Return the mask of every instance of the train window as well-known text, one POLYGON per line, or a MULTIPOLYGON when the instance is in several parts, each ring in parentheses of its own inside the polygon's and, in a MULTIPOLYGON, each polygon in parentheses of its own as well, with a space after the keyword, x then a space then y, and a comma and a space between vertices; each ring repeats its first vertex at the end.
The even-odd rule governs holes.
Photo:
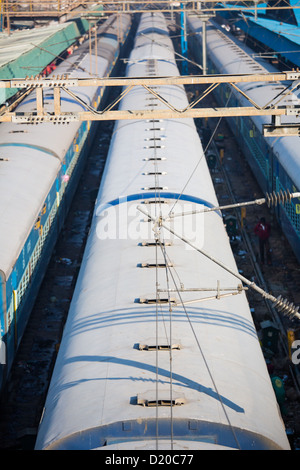
POLYGON ((41 211, 41 215, 44 215, 46 213, 47 209, 47 205, 45 202, 44 205, 41 211))
POLYGON ((37 230, 40 228, 41 223, 41 219, 42 218, 38 217, 35 224, 34 229, 37 230))
POLYGON ((165 148, 165 145, 148 145, 150 146, 145 146, 145 148, 150 149, 161 148, 165 148))
POLYGON ((14 131, 9 131, 9 133, 14 133, 12 134, 19 133, 28 133, 28 131, 26 130, 12 130, 14 131))

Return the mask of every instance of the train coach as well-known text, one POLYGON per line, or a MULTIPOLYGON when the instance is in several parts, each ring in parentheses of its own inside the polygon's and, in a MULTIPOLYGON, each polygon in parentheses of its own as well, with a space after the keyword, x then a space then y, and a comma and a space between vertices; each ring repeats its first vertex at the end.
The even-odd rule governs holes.
MULTIPOLYGON (((53 248, 69 207, 81 173, 95 129, 90 122, 56 125, 52 123, 26 124, 2 123, 0 127, 0 311, 0 391, 5 383, 22 336, 53 248)), ((89 41, 87 40, 70 56, 56 68, 55 74, 73 77, 89 77, 91 73, 104 77, 111 74, 115 68, 120 49, 124 43, 129 31, 131 22, 129 15, 113 15, 99 30, 98 47, 89 55, 89 41)), ((74 88, 75 93, 87 104, 96 108, 105 100, 103 88, 90 87, 83 92, 74 88)), ((82 105, 65 93, 61 93, 61 111, 79 111, 82 105)), ((16 108, 17 112, 36 112, 36 100, 35 93, 31 93, 16 108)), ((53 110, 53 89, 45 89, 45 110, 53 110)))
MULTIPOLYGON (((257 116, 253 117, 228 117, 228 123, 241 147, 250 166, 263 192, 268 193, 283 191, 299 192, 300 183, 299 136, 293 137, 264 137, 262 131, 264 124, 271 124, 271 117, 265 116, 257 116)), ((279 71, 262 59, 253 59, 254 51, 233 36, 225 32, 216 24, 212 22, 207 27, 207 65, 209 74, 249 74, 273 72, 279 71)), ((277 205, 274 209, 278 221, 299 262, 300 260, 300 200, 296 198, 289 202, 284 202, 277 205)), ((261 106, 271 103, 275 97, 281 98, 288 84, 280 82, 251 82, 239 84, 239 88, 256 103, 261 106)), ((190 15, 188 19, 190 49, 198 61, 202 64, 202 21, 196 16, 190 15)), ((249 106, 249 101, 235 90, 226 85, 221 85, 214 91, 217 101, 224 106, 249 106)), ((299 99, 296 91, 280 101, 279 106, 299 105, 299 99)), ((297 117, 282 117, 282 123, 297 123, 297 117)))
MULTIPOLYGON (((238 273, 221 214, 214 211, 204 214, 197 211, 218 204, 199 137, 192 119, 152 119, 147 120, 123 120, 116 122, 94 212, 86 247, 41 419, 35 448, 49 450, 62 449, 128 450, 251 449, 288 449, 289 445, 253 322, 244 289, 234 276, 184 242, 183 238, 202 248, 238 273), (196 214, 181 214, 195 210, 196 214)), ((179 76, 164 16, 160 13, 142 13, 127 69, 127 77, 179 76)), ((160 96, 181 109, 189 104, 183 86, 163 85, 150 90, 138 85, 129 91, 119 105, 123 110, 140 109, 157 110, 165 107, 160 96)))

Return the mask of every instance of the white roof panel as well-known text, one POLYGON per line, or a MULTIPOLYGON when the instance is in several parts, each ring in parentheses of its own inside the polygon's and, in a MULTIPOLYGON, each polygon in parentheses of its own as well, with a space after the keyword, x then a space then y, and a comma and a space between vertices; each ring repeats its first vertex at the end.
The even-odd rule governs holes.
POLYGON ((48 193, 55 179, 57 173, 60 167, 60 163, 58 159, 49 154, 36 149, 29 148, 26 146, 0 146, 1 155, 9 161, 0 161, 0 223, 1 227, 0 234, 0 268, 8 278, 12 268, 37 217, 43 205, 45 197, 48 193))

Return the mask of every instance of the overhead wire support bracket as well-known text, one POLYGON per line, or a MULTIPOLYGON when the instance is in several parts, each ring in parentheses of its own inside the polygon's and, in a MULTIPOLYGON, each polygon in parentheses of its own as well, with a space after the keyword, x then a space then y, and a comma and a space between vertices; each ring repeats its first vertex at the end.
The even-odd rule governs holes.
MULTIPOLYGON (((137 0, 116 0, 112 1, 102 0, 101 4, 104 10, 93 10, 94 0, 81 2, 73 1, 67 8, 63 8, 63 2, 56 0, 49 0, 44 7, 43 2, 34 6, 34 10, 27 8, 25 11, 23 7, 24 0, 9 0, 4 4, 3 11, 3 15, 7 15, 11 18, 57 18, 67 15, 71 18, 78 15, 77 7, 80 5, 85 5, 84 18, 103 18, 102 14, 113 14, 118 13, 129 14, 147 12, 155 12, 159 11, 166 12, 170 12, 170 3, 164 0, 160 0, 153 2, 137 0)), ((243 12, 253 11, 253 5, 244 1, 238 2, 231 0, 227 1, 226 4, 218 4, 213 0, 206 0, 201 6, 201 10, 198 9, 199 2, 190 2, 186 0, 181 0, 181 3, 177 2, 171 2, 172 12, 180 13, 180 6, 182 2, 188 11, 197 14, 200 12, 231 11, 238 11, 243 14, 243 12)), ((255 3, 255 12, 270 10, 280 10, 291 9, 290 5, 265 5, 259 6, 255 3)), ((300 6, 294 5, 293 8, 296 9, 300 6)))
POLYGON ((113 86, 144 85, 183 85, 187 84, 194 85, 199 84, 222 83, 235 83, 258 82, 289 81, 300 80, 300 71, 282 71, 284 72, 245 74, 227 74, 189 75, 150 77, 107 77, 103 78, 99 77, 85 78, 69 78, 68 76, 58 77, 50 77, 42 78, 38 76, 36 77, 5 79, 0 79, 0 88, 14 88, 41 87, 49 88, 56 86, 74 87, 95 86, 113 86))
MULTIPOLYGON (((252 281, 243 276, 239 273, 233 270, 220 261, 215 258, 198 247, 193 243, 184 237, 174 231, 171 227, 167 226, 163 220, 160 221, 160 226, 164 228, 175 236, 180 239, 207 258, 224 269, 235 277, 239 279, 252 289, 262 295, 262 297, 272 302, 275 308, 279 311, 281 311, 286 315, 290 317, 296 317, 300 319, 299 307, 288 301, 280 296, 276 298, 271 294, 267 292, 252 281)), ((154 222, 156 219, 152 216, 140 206, 136 208, 154 222)))
POLYGON ((166 293, 177 292, 216 292, 216 294, 212 296, 194 299, 186 300, 183 302, 180 298, 180 302, 177 301, 177 303, 184 303, 184 305, 194 303, 217 299, 218 300, 222 298, 234 295, 237 295, 248 289, 240 284, 236 287, 229 288, 222 288, 218 282, 216 288, 207 287, 199 288, 184 288, 184 287, 172 289, 171 288, 167 289, 163 289, 157 288, 157 292, 161 293, 168 292, 166 293))
POLYGON ((231 209, 236 208, 244 207, 252 205, 261 205, 265 203, 269 206, 267 207, 275 206, 280 203, 284 204, 288 202, 290 203, 293 198, 300 198, 300 192, 290 193, 289 189, 284 191, 281 190, 280 192, 266 193, 266 197, 257 199, 250 201, 238 203, 231 204, 222 206, 210 207, 206 207, 202 209, 190 211, 179 213, 171 213, 165 220, 187 215, 191 215, 199 213, 203 213, 212 212, 231 209))
POLYGON ((269 133, 264 135, 273 135, 276 131, 284 135, 298 135, 300 128, 300 124, 288 123, 281 125, 280 116, 300 116, 300 107, 280 106, 268 103, 264 106, 259 106, 244 94, 252 106, 213 108, 196 107, 200 100, 221 83, 225 83, 234 87, 241 92, 233 83, 288 81, 294 82, 300 79, 300 71, 257 74, 216 75, 188 75, 180 76, 101 78, 97 77, 71 79, 67 76, 42 78, 38 76, 22 79, 8 79, 0 80, 0 88, 36 89, 37 112, 12 112, 11 108, 3 110, 0 114, 0 122, 10 122, 32 124, 44 122, 61 123, 65 124, 70 122, 83 121, 124 120, 149 119, 196 118, 247 116, 272 116, 272 128, 264 127, 264 131, 269 133), (156 86, 170 85, 177 86, 186 84, 195 85, 210 84, 203 95, 183 109, 177 109, 159 93, 155 92, 151 87, 156 86), (86 86, 108 87, 113 86, 123 86, 123 91, 113 103, 103 110, 99 111, 86 103, 68 88, 86 86), (115 110, 111 109, 135 86, 142 86, 163 103, 164 108, 133 110, 115 110), (61 91, 68 93, 74 100, 79 102, 86 110, 78 112, 61 111, 61 91), (54 111, 45 110, 43 88, 53 88, 54 98, 54 111))

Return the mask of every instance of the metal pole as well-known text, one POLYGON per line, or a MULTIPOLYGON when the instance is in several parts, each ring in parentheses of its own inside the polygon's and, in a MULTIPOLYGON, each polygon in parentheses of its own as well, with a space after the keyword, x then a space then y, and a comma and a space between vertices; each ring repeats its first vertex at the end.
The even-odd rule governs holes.
POLYGON ((206 75, 207 73, 207 66, 206 41, 206 20, 203 19, 202 22, 202 67, 203 67, 202 71, 203 75, 206 75))
MULTIPOLYGON (((182 56, 187 57, 187 46, 186 25, 186 14, 184 10, 185 6, 181 3, 181 11, 180 15, 181 25, 181 50, 182 56)), ((187 61, 183 59, 182 66, 182 73, 183 75, 188 74, 188 70, 187 61)))
POLYGON ((6 8, 7 12, 6 10, 7 16, 7 32, 9 36, 10 34, 10 20, 9 15, 8 0, 6 0, 6 8))
POLYGON ((91 22, 89 22, 89 55, 90 71, 90 75, 92 75, 92 47, 91 30, 91 22))

